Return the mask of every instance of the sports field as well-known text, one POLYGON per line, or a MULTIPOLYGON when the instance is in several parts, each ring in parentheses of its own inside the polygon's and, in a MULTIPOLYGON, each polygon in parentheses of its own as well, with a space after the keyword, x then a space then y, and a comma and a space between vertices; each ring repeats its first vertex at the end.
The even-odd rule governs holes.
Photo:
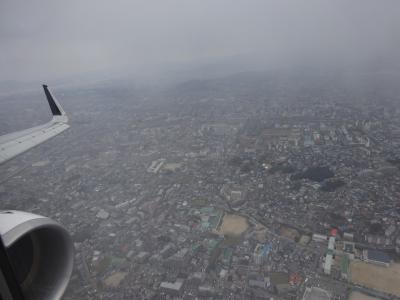
POLYGON ((249 226, 246 218, 243 217, 238 215, 230 214, 225 214, 221 225, 218 231, 220 233, 226 236, 238 236, 245 232, 248 228, 249 226))
POLYGON ((350 270, 351 281, 358 284, 380 291, 400 296, 400 264, 394 263, 391 264, 390 267, 385 267, 379 266, 361 261, 352 261, 350 265, 351 271, 350 270))
POLYGON ((349 299, 350 300, 380 300, 379 298, 373 297, 362 293, 357 291, 354 291, 350 294, 349 299))

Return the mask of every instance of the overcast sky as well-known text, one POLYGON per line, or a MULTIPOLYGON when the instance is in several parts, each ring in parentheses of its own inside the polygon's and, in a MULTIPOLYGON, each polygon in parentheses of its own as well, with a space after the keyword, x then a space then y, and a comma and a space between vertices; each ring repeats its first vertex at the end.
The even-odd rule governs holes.
POLYGON ((266 68, 275 68, 299 65, 336 66, 379 64, 400 67, 400 0, 394 0, 222 0, 125 0, 40 0, 34 1, 0 0, 0 80, 42 80, 98 71, 113 71, 132 72, 137 75, 148 69, 157 70, 166 65, 199 64, 211 63, 231 57, 250 57, 266 68))

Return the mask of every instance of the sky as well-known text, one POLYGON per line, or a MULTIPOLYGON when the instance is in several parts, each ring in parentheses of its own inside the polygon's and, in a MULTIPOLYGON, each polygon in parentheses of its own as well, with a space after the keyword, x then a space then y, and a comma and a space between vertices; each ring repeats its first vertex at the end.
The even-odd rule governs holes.
POLYGON ((117 72, 140 76, 149 73, 156 73, 172 66, 189 66, 194 68, 209 64, 232 63, 239 60, 246 64, 267 69, 285 68, 294 66, 331 67, 368 67, 380 66, 398 69, 400 64, 400 1, 396 0, 196 0, 40 0, 33 1, 12 0, 0 0, 0 80, 44 80, 98 72, 117 72))

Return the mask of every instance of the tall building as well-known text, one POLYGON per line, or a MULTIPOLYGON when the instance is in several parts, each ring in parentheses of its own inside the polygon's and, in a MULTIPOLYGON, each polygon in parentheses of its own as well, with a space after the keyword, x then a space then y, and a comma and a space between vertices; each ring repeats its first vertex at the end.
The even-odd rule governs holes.
POLYGON ((330 275, 331 271, 331 269, 333 261, 333 257, 332 253, 328 252, 328 253, 325 258, 325 261, 323 266, 324 272, 326 275, 330 275))

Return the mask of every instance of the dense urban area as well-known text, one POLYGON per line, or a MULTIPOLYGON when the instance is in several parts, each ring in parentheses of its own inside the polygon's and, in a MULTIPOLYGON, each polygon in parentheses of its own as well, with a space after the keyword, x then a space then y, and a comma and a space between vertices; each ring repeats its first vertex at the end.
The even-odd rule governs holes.
MULTIPOLYGON (((0 199, 2 209, 17 209, 49 216, 64 225, 72 235, 75 251, 74 272, 64 299, 367 299, 391 299, 400 297, 400 95, 395 81, 376 79, 374 73, 347 77, 343 74, 263 73, 239 73, 219 79, 193 80, 162 88, 139 88, 126 81, 109 81, 87 84, 55 85, 53 91, 69 116, 71 129, 0 167, 0 199)), ((31 91, 14 91, 0 94, 0 134, 40 124, 51 117, 39 85, 31 91)))

